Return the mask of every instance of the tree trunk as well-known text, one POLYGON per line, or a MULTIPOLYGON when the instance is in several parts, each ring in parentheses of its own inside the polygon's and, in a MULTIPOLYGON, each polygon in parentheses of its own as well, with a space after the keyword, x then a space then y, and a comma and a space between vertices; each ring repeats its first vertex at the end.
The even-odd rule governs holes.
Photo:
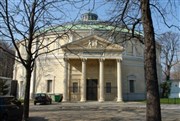
POLYGON ((141 0, 141 6, 142 18, 144 35, 145 47, 144 60, 145 58, 145 75, 147 90, 147 95, 146 114, 146 121, 161 121, 161 117, 160 102, 159 98, 158 81, 157 77, 156 60, 156 48, 155 43, 154 30, 151 15, 149 0, 141 0))
POLYGON ((24 103, 24 107, 23 112, 24 110, 23 117, 24 121, 27 121, 29 117, 29 101, 30 91, 30 87, 31 73, 31 68, 29 67, 30 68, 26 68, 26 81, 25 92, 24 103))
POLYGON ((166 81, 170 81, 170 71, 171 69, 169 65, 167 65, 166 76, 166 81))

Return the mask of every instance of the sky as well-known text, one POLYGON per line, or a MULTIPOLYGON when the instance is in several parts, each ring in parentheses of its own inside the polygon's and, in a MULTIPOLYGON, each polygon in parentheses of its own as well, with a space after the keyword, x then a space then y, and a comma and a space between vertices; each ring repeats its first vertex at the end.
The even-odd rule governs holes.
MULTIPOLYGON (((111 15, 109 11, 109 10, 113 8, 113 5, 109 3, 105 2, 107 3, 105 4, 104 0, 90 0, 90 2, 86 2, 89 0, 85 0, 83 1, 87 1, 83 3, 88 5, 84 5, 82 9, 78 8, 79 6, 83 6, 81 5, 83 4, 77 3, 73 6, 69 7, 67 7, 69 12, 68 13, 67 21, 74 21, 79 20, 82 14, 88 12, 89 10, 98 15, 100 21, 101 20, 108 20, 110 15, 111 15)), ((169 7, 167 7, 171 4, 167 4, 167 0, 157 0, 162 7, 165 8, 165 11, 163 11, 166 15, 166 21, 169 26, 173 24, 179 26, 180 28, 180 0, 175 0, 175 7, 174 5, 173 5, 173 9, 169 7)), ((156 33, 159 34, 169 31, 177 32, 180 33, 180 30, 176 29, 175 27, 169 28, 164 24, 162 17, 152 6, 152 16, 154 28, 156 33)))
MULTIPOLYGON (((98 19, 103 21, 107 20, 113 15, 112 12, 109 11, 115 8, 113 7, 117 4, 112 4, 112 1, 118 1, 116 0, 68 0, 68 2, 65 2, 65 0, 60 2, 61 5, 58 11, 54 11, 53 15, 58 16, 63 16, 62 20, 58 19, 57 24, 56 22, 52 25, 55 25, 70 22, 77 21, 81 19, 81 15, 90 11, 97 14, 98 15, 98 19), (60 12, 61 10, 61 14, 60 12)), ((150 0, 155 4, 157 2, 159 2, 162 7, 163 5, 163 9, 164 7, 166 11, 167 12, 163 11, 166 15, 166 21, 169 25, 173 24, 179 26, 180 29, 180 0, 175 0, 175 5, 175 7, 173 4, 173 8, 171 12, 170 9, 172 8, 166 7, 170 4, 167 4, 167 0, 150 0)), ((157 14, 157 9, 155 12, 153 7, 151 7, 153 11, 152 14, 153 23, 156 35, 159 34, 169 31, 180 33, 180 30, 179 30, 175 28, 170 28, 170 29, 164 24, 161 16, 159 15, 161 14, 157 14)), ((19 17, 18 13, 17 16, 17 20, 15 21, 19 22, 24 16, 19 17)), ((21 28, 26 31, 28 28, 24 28, 20 25, 18 25, 19 27, 17 28, 21 28)), ((21 11, 23 11, 23 7, 20 7, 21 11)), ((23 38, 18 36, 15 38, 23 38)), ((14 2, 18 3, 17 0, 14 2)), ((18 10, 20 9, 14 8, 18 10)), ((43 21, 45 20, 47 19, 43 19, 43 21)), ((51 21, 50 21, 51 23, 53 22, 51 21)), ((174 1, 174 0, 170 0, 173 1, 174 1)), ((15 0, 11 0, 13 1, 15 0)))

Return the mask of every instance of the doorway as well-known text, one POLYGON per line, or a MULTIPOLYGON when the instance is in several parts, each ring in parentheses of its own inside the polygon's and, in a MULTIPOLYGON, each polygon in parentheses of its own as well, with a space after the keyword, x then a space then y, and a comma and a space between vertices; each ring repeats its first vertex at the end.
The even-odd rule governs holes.
POLYGON ((87 88, 86 92, 87 100, 97 100, 97 90, 98 80, 96 79, 87 79, 87 85, 86 83, 87 88))

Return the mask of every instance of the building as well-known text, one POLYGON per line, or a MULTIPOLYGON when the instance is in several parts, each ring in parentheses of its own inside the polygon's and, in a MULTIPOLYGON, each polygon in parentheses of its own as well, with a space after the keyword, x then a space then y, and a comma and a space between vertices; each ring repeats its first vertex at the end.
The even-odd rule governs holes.
MULTIPOLYGON (((72 24, 72 23, 67 24, 64 26, 54 28, 58 34, 62 35, 57 42, 52 44, 51 48, 60 48, 53 52, 39 57, 36 62, 35 68, 32 75, 31 90, 31 95, 38 92, 45 92, 51 94, 56 94, 63 93, 63 101, 79 101, 83 102, 91 100, 100 101, 100 102, 107 101, 116 101, 120 102, 124 100, 136 100, 145 99, 146 90, 144 72, 144 65, 143 50, 144 46, 139 40, 135 39, 128 38, 129 34, 129 31, 120 27, 109 25, 108 22, 104 22, 98 21, 98 16, 93 13, 86 13, 82 15, 82 20, 72 24), (66 30, 69 29, 68 33, 64 34, 64 30, 66 30)), ((19 98, 23 97, 24 87, 25 70, 20 63, 16 62, 14 72, 14 80, 18 80, 19 88, 19 98)), ((161 79, 160 52, 160 48, 161 47, 157 46, 157 53, 158 78, 161 79)), ((46 35, 44 42, 48 43, 58 35, 50 33, 46 35)), ((49 51, 49 47, 47 50, 41 50, 44 51, 49 51)), ((21 52, 23 53, 23 47, 21 52)))
POLYGON ((169 97, 172 98, 180 98, 180 80, 176 79, 172 80, 171 79, 171 84, 170 93, 169 97))

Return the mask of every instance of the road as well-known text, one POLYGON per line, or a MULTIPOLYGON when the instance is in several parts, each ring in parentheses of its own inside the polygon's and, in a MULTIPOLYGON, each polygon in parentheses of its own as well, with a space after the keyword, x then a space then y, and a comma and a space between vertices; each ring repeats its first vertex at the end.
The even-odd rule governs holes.
MULTIPOLYGON (((126 103, 106 102, 102 103, 96 102, 90 102, 82 103, 78 102, 80 103, 54 103, 51 105, 37 105, 35 106, 31 104, 30 107, 30 121, 145 121, 145 104, 141 103, 131 102, 126 103)), ((180 121, 180 105, 162 105, 161 107, 162 117, 162 121, 180 121)))

